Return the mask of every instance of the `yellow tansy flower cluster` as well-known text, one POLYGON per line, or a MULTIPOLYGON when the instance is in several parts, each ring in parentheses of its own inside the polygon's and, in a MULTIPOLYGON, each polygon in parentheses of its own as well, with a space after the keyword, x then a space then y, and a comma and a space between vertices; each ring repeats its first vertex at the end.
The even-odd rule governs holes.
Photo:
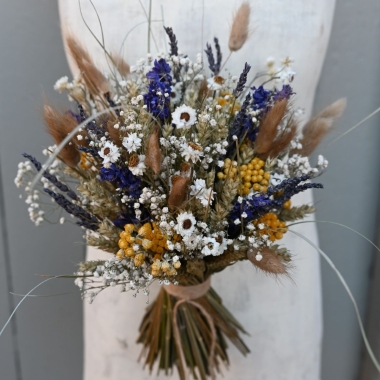
POLYGON ((161 275, 165 274, 169 276, 172 276, 177 274, 176 269, 178 269, 181 265, 180 261, 178 261, 172 264, 172 265, 165 260, 156 259, 152 265, 151 268, 151 274, 155 277, 161 276, 161 275))
POLYGON ((240 176, 242 187, 240 193, 244 195, 249 194, 251 188, 255 191, 266 192, 269 184, 270 177, 270 173, 264 171, 265 162, 257 158, 252 159, 247 165, 241 165, 239 169, 236 161, 231 161, 228 157, 224 162, 223 172, 219 172, 217 175, 219 179, 225 179, 227 178, 236 179, 240 176))
MULTIPOLYGON (((146 223, 135 231, 136 226, 132 224, 126 224, 123 232, 120 233, 120 239, 118 243, 120 249, 116 256, 119 258, 128 257, 134 259, 135 266, 140 266, 144 264, 146 257, 146 253, 136 253, 133 247, 134 244, 138 244, 142 246, 145 251, 149 251, 153 253, 155 262, 160 261, 162 254, 168 249, 167 240, 162 231, 157 225, 156 223, 146 223), (136 236, 132 236, 134 232, 137 232, 136 236)), ((162 268, 160 265, 160 271, 167 272, 174 268, 171 266, 166 270, 165 264, 162 268)), ((175 234, 173 238, 173 242, 177 242, 181 239, 179 235, 175 234)), ((176 266, 174 266, 179 268, 180 264, 176 266)))
POLYGON ((157 225, 156 223, 146 223, 141 227, 139 228, 138 232, 138 236, 144 239, 137 239, 136 243, 141 244, 145 249, 157 254, 163 254, 168 248, 167 244, 167 240, 164 235, 161 229, 157 225))
POLYGON ((272 213, 267 213, 260 218, 254 222, 254 225, 258 226, 263 223, 264 228, 258 229, 260 235, 268 235, 271 241, 279 240, 283 238, 283 234, 287 232, 287 228, 286 223, 279 220, 276 214, 272 213))

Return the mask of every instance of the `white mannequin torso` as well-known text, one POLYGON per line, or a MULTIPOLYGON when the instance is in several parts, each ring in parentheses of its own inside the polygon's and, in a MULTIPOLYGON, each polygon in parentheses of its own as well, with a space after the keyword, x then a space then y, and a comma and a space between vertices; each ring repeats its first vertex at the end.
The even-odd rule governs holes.
MULTIPOLYGON (((225 372, 225 379, 282 380, 297 379, 318 380, 319 373, 322 327, 320 279, 318 254, 300 238, 289 233, 282 242, 295 254, 294 261, 296 268, 293 274, 294 283, 285 279, 280 283, 259 273, 248 263, 240 263, 213 277, 213 285, 226 304, 251 335, 243 338, 252 352, 246 359, 231 346, 229 350, 232 368, 225 372)), ((233 74, 239 75, 245 61, 252 65, 252 74, 263 70, 267 57, 271 56, 278 60, 288 55, 296 61, 292 66, 297 73, 294 85, 296 93, 296 105, 305 109, 305 120, 310 116, 315 92, 327 47, 335 4, 335 0, 291 0, 284 2, 277 0, 251 0, 253 34, 241 50, 233 54, 227 64, 233 74)), ((146 298, 142 296, 134 298, 129 294, 121 294, 111 289, 100 294, 92 305, 85 305, 85 380, 121 380, 133 377, 140 380, 152 379, 137 361, 141 347, 135 344, 139 324, 144 311, 146 298)), ((153 0, 152 5, 152 20, 161 20, 163 11, 166 26, 171 26, 176 34, 180 49, 193 59, 214 36, 218 37, 225 57, 229 52, 227 47, 229 28, 233 13, 241 2, 209 0, 191 0, 185 1, 153 0)), ((147 29, 146 17, 138 0, 93 0, 102 22, 106 47, 112 51, 118 51, 124 37, 131 28, 136 27, 126 39, 123 56, 132 65, 137 59, 145 57, 147 52, 147 29)), ((60 12, 63 31, 70 31, 80 39, 100 68, 108 70, 103 51, 91 35, 82 21, 77 0, 60 0, 60 12)), ((100 28, 94 11, 89 1, 82 1, 82 9, 85 20, 96 35, 100 37, 100 28)), ((163 23, 154 21, 151 26, 160 52, 165 50, 163 23)), ((298 226, 297 231, 317 243, 317 235, 314 223, 298 226)), ((88 259, 107 258, 109 254, 88 248, 88 259)), ((298 196, 297 203, 312 203, 312 194, 308 192, 298 196)), ((151 39, 151 54, 157 53, 155 43, 151 39)), ((148 12, 149 1, 144 0, 143 5, 148 12)), ((157 290, 157 285, 152 288, 152 300, 157 290)), ((69 60, 72 71, 76 72, 76 66, 69 60)))

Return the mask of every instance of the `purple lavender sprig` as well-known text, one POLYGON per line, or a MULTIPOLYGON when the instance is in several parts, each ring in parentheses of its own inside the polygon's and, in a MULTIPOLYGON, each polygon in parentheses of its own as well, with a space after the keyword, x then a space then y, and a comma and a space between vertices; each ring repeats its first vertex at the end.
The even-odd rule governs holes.
POLYGON ((221 67, 222 60, 222 56, 221 49, 219 43, 218 38, 215 37, 214 40, 216 52, 216 56, 217 60, 215 66, 215 70, 214 74, 217 75, 219 74, 221 67))
POLYGON ((211 45, 207 43, 205 53, 206 53, 209 65, 209 68, 214 75, 218 75, 216 73, 216 69, 214 56, 213 54, 211 45))
POLYGON ((217 57, 216 55, 216 61, 215 63, 215 58, 212 49, 211 45, 207 43, 205 53, 206 53, 209 65, 209 68, 215 77, 219 74, 221 68, 222 56, 221 50, 218 39, 215 36, 214 40, 217 57))
POLYGON ((170 27, 166 27, 164 26, 165 31, 169 37, 170 53, 171 56, 178 56, 178 42, 172 28, 170 27))
MULTIPOLYGON (((102 138, 105 134, 106 131, 102 128, 97 125, 95 121, 96 120, 93 120, 86 124, 86 130, 90 133, 96 135, 98 139, 102 138)), ((78 103, 79 114, 80 116, 81 122, 85 121, 87 118, 87 116, 82 105, 78 103)))
POLYGON ((227 156, 232 157, 236 150, 236 145, 234 135, 241 142, 246 131, 247 133, 249 128, 252 123, 251 118, 248 113, 251 102, 251 97, 250 93, 248 93, 242 105, 240 110, 237 114, 233 122, 229 132, 229 137, 228 139, 229 145, 227 149, 227 156))
POLYGON ((44 191, 49 195, 55 200, 57 204, 70 214, 78 218, 77 224, 91 230, 96 231, 98 227, 99 222, 97 218, 86 211, 80 206, 74 204, 65 198, 62 194, 56 193, 54 191, 45 188, 44 191))
POLYGON ((233 94, 236 98, 240 97, 240 96, 244 90, 246 82, 247 82, 247 76, 251 68, 251 66, 247 63, 246 62, 243 70, 240 76, 235 89, 234 88, 233 94))
POLYGON ((229 230, 228 231, 230 238, 236 237, 241 231, 240 221, 243 221, 244 227, 250 222, 259 218, 272 210, 281 208, 285 202, 295 195, 308 189, 315 188, 323 188, 323 185, 319 183, 302 183, 310 179, 310 175, 303 175, 303 176, 287 179, 283 181, 278 185, 269 187, 266 193, 260 194, 254 194, 246 198, 241 202, 237 201, 234 206, 230 214, 229 230), (245 217, 241 218, 243 213, 245 213, 245 217), (235 223, 237 219, 239 223, 235 223))
MULTIPOLYGON (((68 188, 68 186, 58 180, 56 176, 52 174, 45 170, 43 173, 43 177, 47 179, 55 186, 60 190, 63 192, 67 193, 67 194, 71 199, 76 200, 77 196, 75 192, 68 188)), ((42 166, 40 162, 35 158, 29 154, 23 153, 22 156, 30 160, 37 170, 37 171, 41 171, 42 170, 42 166)))

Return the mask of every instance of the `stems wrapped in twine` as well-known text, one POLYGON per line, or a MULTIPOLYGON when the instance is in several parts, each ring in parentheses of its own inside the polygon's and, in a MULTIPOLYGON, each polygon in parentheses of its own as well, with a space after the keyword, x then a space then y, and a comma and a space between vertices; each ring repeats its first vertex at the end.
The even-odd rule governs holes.
POLYGON ((249 354, 249 350, 240 337, 239 332, 246 333, 243 327, 224 306, 221 299, 210 286, 210 276, 198 283, 194 283, 194 274, 188 286, 180 285, 162 286, 161 291, 156 299, 148 308, 140 326, 140 334, 136 342, 143 344, 141 356, 151 371, 157 366, 157 375, 161 369, 168 375, 172 373, 174 366, 178 368, 180 380, 187 380, 191 374, 200 380, 215 379, 216 374, 221 372, 220 364, 224 363, 227 367, 229 363, 226 338, 240 350, 243 355, 249 354))
POLYGON ((166 292, 178 299, 173 310, 173 330, 176 344, 179 354, 181 365, 186 379, 188 379, 186 368, 186 362, 182 346, 179 328, 177 318, 177 314, 179 306, 184 303, 188 303, 199 309, 203 316, 205 317, 209 324, 212 336, 212 341, 209 355, 208 368, 211 378, 215 380, 214 361, 214 356, 216 344, 216 331, 213 319, 209 313, 198 303, 193 300, 200 298, 206 294, 210 288, 211 281, 210 280, 210 276, 206 281, 200 284, 191 286, 176 286, 171 284, 165 288, 166 292))

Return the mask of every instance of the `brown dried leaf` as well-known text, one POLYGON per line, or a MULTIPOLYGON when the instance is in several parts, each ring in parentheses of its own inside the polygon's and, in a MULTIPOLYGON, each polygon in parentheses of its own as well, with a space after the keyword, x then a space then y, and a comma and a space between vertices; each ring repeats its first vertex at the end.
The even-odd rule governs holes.
POLYGON ((154 173, 158 174, 161 168, 162 158, 162 154, 160 149, 159 138, 159 130, 157 127, 153 132, 149 138, 146 151, 145 165, 150 168, 151 168, 154 173))
POLYGON ((173 176, 172 181, 173 184, 172 189, 169 195, 168 202, 168 204, 171 209, 176 208, 180 208, 181 206, 185 201, 187 196, 187 192, 189 183, 189 179, 184 177, 178 176, 173 176))

